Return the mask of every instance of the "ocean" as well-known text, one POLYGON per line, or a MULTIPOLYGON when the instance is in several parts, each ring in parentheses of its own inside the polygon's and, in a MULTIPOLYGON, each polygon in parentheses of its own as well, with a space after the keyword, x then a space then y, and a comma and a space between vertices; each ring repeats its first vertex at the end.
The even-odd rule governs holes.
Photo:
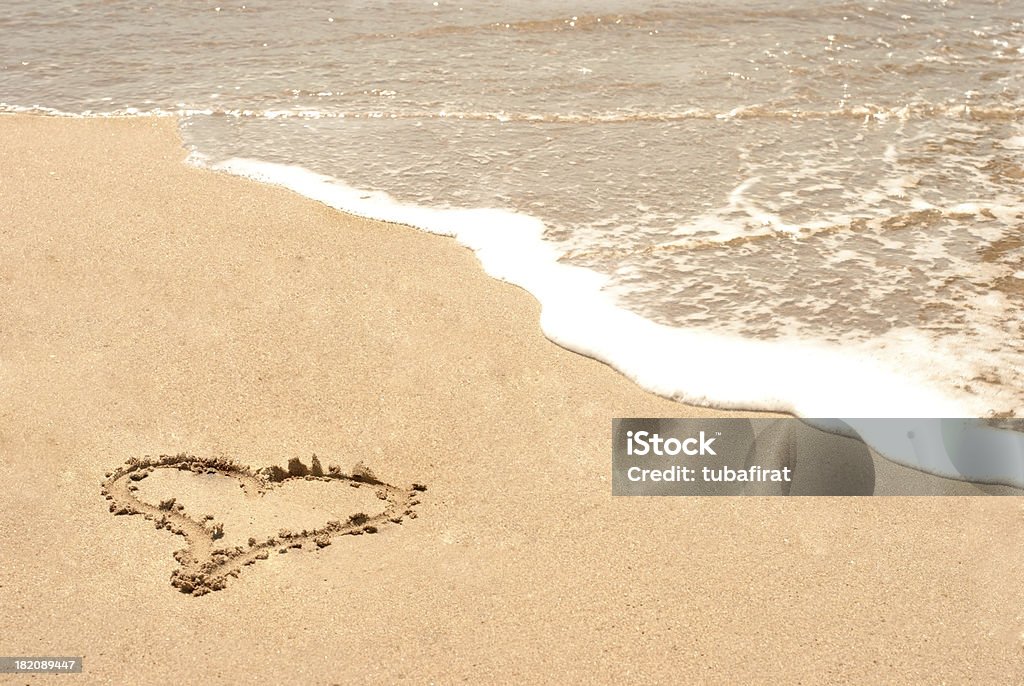
POLYGON ((1024 417, 1024 7, 1012 1, 781 1, 626 2, 373 0, 326 2, 132 2, 125 0, 6 0, 0 22, 0 110, 80 116, 177 116, 191 163, 278 184, 346 211, 452 236, 475 251, 487 273, 530 291, 542 303, 541 327, 552 341, 610 364, 647 389, 683 401, 720 407, 787 411, 807 417, 1024 417))

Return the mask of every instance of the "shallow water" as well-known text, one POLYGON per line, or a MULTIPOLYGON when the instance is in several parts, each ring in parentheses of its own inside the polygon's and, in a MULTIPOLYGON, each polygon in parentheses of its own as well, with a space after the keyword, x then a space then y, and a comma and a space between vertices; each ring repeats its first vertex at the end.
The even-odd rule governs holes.
POLYGON ((197 161, 285 185, 351 211, 404 221, 456 237, 493 256, 480 256, 489 272, 530 289, 544 304, 544 330, 557 342, 607 361, 650 389, 682 399, 726 406, 772 408, 822 416, 1024 413, 1024 13, 1013 2, 596 2, 581 8, 569 2, 475 2, 238 3, 34 2, 11 0, 0 22, 0 100, 5 107, 79 114, 176 113, 197 161), (457 214, 457 208, 493 208, 503 212, 457 214))

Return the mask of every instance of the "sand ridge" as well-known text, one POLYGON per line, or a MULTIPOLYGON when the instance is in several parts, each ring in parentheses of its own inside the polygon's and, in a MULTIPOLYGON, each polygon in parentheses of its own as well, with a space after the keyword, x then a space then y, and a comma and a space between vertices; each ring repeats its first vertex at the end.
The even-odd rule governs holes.
POLYGON ((115 515, 141 514, 148 520, 154 521, 157 529, 165 529, 186 539, 188 546, 175 552, 174 556, 181 566, 171 574, 171 584, 184 593, 199 596, 225 588, 229 577, 237 577, 243 568, 268 558, 273 549, 280 553, 310 545, 313 549, 326 548, 336 536, 377 533, 382 526, 402 523, 404 517, 416 518, 415 506, 419 504, 418 495, 427 489, 423 484, 414 484, 406 490, 383 482, 360 463, 347 475, 336 465, 330 465, 326 472, 315 454, 309 467, 296 458, 290 459, 286 470, 276 465, 257 470, 224 458, 205 458, 181 454, 129 459, 125 465, 106 473, 100 492, 110 501, 109 510, 115 515), (386 503, 383 511, 374 515, 361 512, 353 513, 346 521, 330 520, 322 527, 297 531, 282 528, 277 535, 262 541, 249 537, 248 546, 218 547, 217 540, 224 538, 224 527, 209 514, 195 520, 173 496, 154 505, 137 497, 138 483, 157 470, 170 469, 226 476, 235 479, 249 498, 257 499, 281 484, 295 480, 332 482, 355 488, 373 487, 377 497, 386 503))

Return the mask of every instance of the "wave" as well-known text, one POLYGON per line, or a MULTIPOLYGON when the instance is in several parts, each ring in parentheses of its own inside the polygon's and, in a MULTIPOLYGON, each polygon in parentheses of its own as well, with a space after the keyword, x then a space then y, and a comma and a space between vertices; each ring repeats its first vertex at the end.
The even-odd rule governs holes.
POLYGON ((978 416, 985 411, 978 398, 920 381, 921 376, 888 366, 874 350, 806 342, 759 341, 701 331, 679 329, 651 321, 618 306, 604 290, 609 278, 589 269, 562 263, 559 249, 543 238, 544 222, 528 215, 497 209, 442 209, 399 203, 383 192, 358 190, 330 177, 295 166, 236 158, 214 163, 195 153, 191 163, 286 188, 342 211, 452 237, 473 251, 488 275, 529 291, 541 304, 541 327, 545 335, 560 346, 604 362, 649 391, 682 402, 726 408, 785 412, 807 417, 917 417, 978 416))
POLYGON ((243 119, 345 119, 448 120, 513 122, 544 124, 620 124, 698 120, 803 120, 846 119, 872 121, 929 119, 951 119, 1013 121, 1024 120, 1024 105, 982 105, 921 103, 892 106, 865 104, 826 110, 783 108, 766 104, 757 104, 721 111, 693 107, 677 111, 641 112, 619 110, 583 113, 481 111, 450 109, 339 110, 319 108, 276 108, 260 109, 202 106, 188 106, 144 109, 129 107, 101 111, 87 110, 72 112, 38 105, 28 106, 0 102, 0 112, 47 114, 51 116, 91 117, 157 116, 186 117, 204 116, 243 119))
POLYGON ((776 411, 797 415, 822 429, 843 434, 846 426, 892 462, 947 478, 1024 487, 1020 456, 1023 443, 1015 433, 973 427, 970 421, 935 418, 980 416, 986 409, 976 396, 920 382, 922 368, 930 364, 928 340, 903 332, 901 337, 862 347, 815 343, 762 341, 661 325, 617 306, 603 290, 609 278, 590 270, 561 262, 562 253, 544 238, 544 223, 531 216, 505 210, 432 208, 396 202, 386 192, 355 189, 336 179, 300 167, 239 158, 214 163, 200 153, 192 153, 189 163, 289 189, 341 211, 451 237, 474 252, 486 274, 529 291, 541 304, 540 328, 557 345, 608 364, 648 391, 677 401, 726 409, 776 411), (986 451, 980 460, 974 445, 959 439, 950 443, 951 432, 981 439, 986 451), (900 369, 884 363, 881 354, 905 362, 900 369), (901 419, 895 424, 884 424, 879 418, 901 419))

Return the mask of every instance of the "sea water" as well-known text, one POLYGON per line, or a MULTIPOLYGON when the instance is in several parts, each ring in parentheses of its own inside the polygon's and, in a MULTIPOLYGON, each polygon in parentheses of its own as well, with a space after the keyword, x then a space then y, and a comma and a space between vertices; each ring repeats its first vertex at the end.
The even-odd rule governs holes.
POLYGON ((1024 416, 1024 7, 1014 1, 923 1, 705 0, 700 2, 428 0, 138 2, 123 0, 6 0, 0 19, 0 101, 2 109, 91 116, 177 115, 194 163, 286 186, 340 209, 452 236, 475 251, 487 273, 528 289, 541 302, 543 331, 556 343, 607 362, 653 392, 691 402, 828 417, 1024 416))

